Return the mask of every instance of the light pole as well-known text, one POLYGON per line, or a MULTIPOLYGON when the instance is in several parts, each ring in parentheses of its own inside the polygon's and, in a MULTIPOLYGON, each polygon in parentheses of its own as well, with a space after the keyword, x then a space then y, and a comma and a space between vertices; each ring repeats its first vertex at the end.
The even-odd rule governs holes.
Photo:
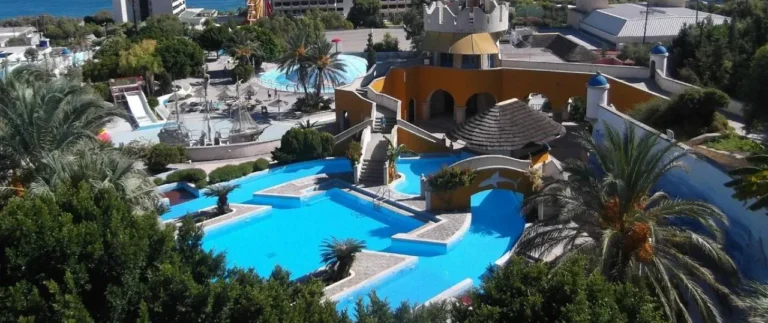
POLYGON ((207 89, 208 89, 209 77, 207 73, 207 64, 204 64, 203 69, 203 84, 205 99, 206 120, 207 132, 209 142, 212 142, 211 134, 210 117, 210 105, 208 100, 208 96, 207 89))
POLYGON ((642 44, 645 44, 646 42, 646 35, 647 31, 648 17, 650 13, 650 0, 646 1, 645 19, 644 26, 644 30, 642 44))

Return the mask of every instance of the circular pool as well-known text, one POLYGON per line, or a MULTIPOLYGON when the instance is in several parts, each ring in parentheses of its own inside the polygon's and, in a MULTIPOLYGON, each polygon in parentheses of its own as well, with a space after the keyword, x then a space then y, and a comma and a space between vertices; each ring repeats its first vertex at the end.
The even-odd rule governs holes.
MULTIPOLYGON (((295 92, 302 91, 302 89, 298 82, 297 71, 293 70, 285 71, 276 68, 262 73, 257 77, 262 86, 273 89, 295 92)), ((367 63, 365 59, 355 56, 342 54, 338 56, 345 68, 344 72, 341 72, 340 85, 348 84, 352 82, 357 78, 365 74, 367 63)), ((323 93, 333 93, 335 86, 328 85, 323 88, 323 93)), ((309 90, 313 89, 312 85, 316 77, 310 74, 308 85, 309 90)))

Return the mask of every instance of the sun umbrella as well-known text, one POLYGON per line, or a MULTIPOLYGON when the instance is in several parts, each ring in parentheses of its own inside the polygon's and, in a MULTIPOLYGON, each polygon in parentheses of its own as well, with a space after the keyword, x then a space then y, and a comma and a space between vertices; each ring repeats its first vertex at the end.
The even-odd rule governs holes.
POLYGON ((243 90, 243 92, 249 95, 254 95, 257 91, 257 90, 253 85, 249 83, 243 90))
POLYGON ((225 101, 229 99, 233 96, 228 90, 226 87, 222 89, 217 96, 217 100, 218 99, 221 101, 225 101))
POLYGON ((269 103, 269 106, 274 107, 281 107, 288 106, 289 104, 288 102, 281 99, 279 99, 269 103))

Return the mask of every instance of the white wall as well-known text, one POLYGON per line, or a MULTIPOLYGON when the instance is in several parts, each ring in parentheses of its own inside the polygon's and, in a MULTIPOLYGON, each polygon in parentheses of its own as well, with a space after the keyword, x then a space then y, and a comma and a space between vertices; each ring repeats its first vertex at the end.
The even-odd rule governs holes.
POLYGON ((492 4, 488 7, 496 6, 490 13, 486 13, 481 9, 476 7, 460 10, 454 5, 435 1, 425 8, 424 15, 424 30, 429 31, 463 33, 496 32, 506 30, 508 27, 508 22, 509 10, 508 3, 504 2, 487 1, 492 4))
MULTIPOLYGON (((733 189, 725 187, 724 184, 732 178, 717 165, 693 155, 689 155, 679 160, 687 167, 687 171, 681 170, 674 170, 662 178, 656 187, 674 197, 692 200, 700 200, 708 202, 718 207, 729 218, 730 226, 727 231, 726 242, 726 249, 747 278, 755 279, 761 281, 768 281, 768 229, 768 217, 765 210, 757 211, 751 211, 747 209, 746 204, 731 197, 735 193, 733 189)), ((612 109, 602 106, 598 113, 600 122, 596 125, 593 136, 599 137, 607 124, 619 129, 624 129, 625 120, 630 120, 630 124, 641 134, 650 132, 659 134, 654 130, 612 109)), ((686 145, 678 144, 677 151, 689 149, 686 145)), ((659 146, 667 144, 666 138, 662 136, 659 146)))
MULTIPOLYGON (((673 94, 679 94, 689 89, 695 88, 699 88, 699 87, 686 83, 676 80, 661 74, 659 70, 657 70, 654 77, 656 83, 664 90, 673 94)), ((725 110, 730 113, 740 116, 744 117, 743 108, 743 103, 735 100, 731 98, 729 105, 725 110)))
POLYGON ((529 69, 578 72, 593 73, 600 71, 604 74, 617 78, 648 78, 650 74, 650 70, 646 67, 624 66, 576 63, 554 62, 540 62, 502 59, 501 62, 502 67, 529 69))

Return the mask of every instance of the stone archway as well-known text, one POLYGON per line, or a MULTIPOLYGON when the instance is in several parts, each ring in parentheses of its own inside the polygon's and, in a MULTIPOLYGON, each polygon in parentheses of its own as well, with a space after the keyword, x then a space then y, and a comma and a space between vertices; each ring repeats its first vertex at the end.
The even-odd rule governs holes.
POLYGON ((466 103, 466 107, 465 120, 470 118, 478 113, 482 112, 493 107, 497 101, 495 97, 491 94, 486 92, 481 92, 470 96, 466 103))
POLYGON ((429 98, 429 113, 430 119, 445 117, 449 117, 454 120, 454 108, 455 104, 453 96, 445 90, 438 89, 431 94, 429 98))
POLYGON ((415 122, 416 106, 416 100, 412 98, 409 102, 407 111, 406 116, 406 121, 413 123, 415 122))

